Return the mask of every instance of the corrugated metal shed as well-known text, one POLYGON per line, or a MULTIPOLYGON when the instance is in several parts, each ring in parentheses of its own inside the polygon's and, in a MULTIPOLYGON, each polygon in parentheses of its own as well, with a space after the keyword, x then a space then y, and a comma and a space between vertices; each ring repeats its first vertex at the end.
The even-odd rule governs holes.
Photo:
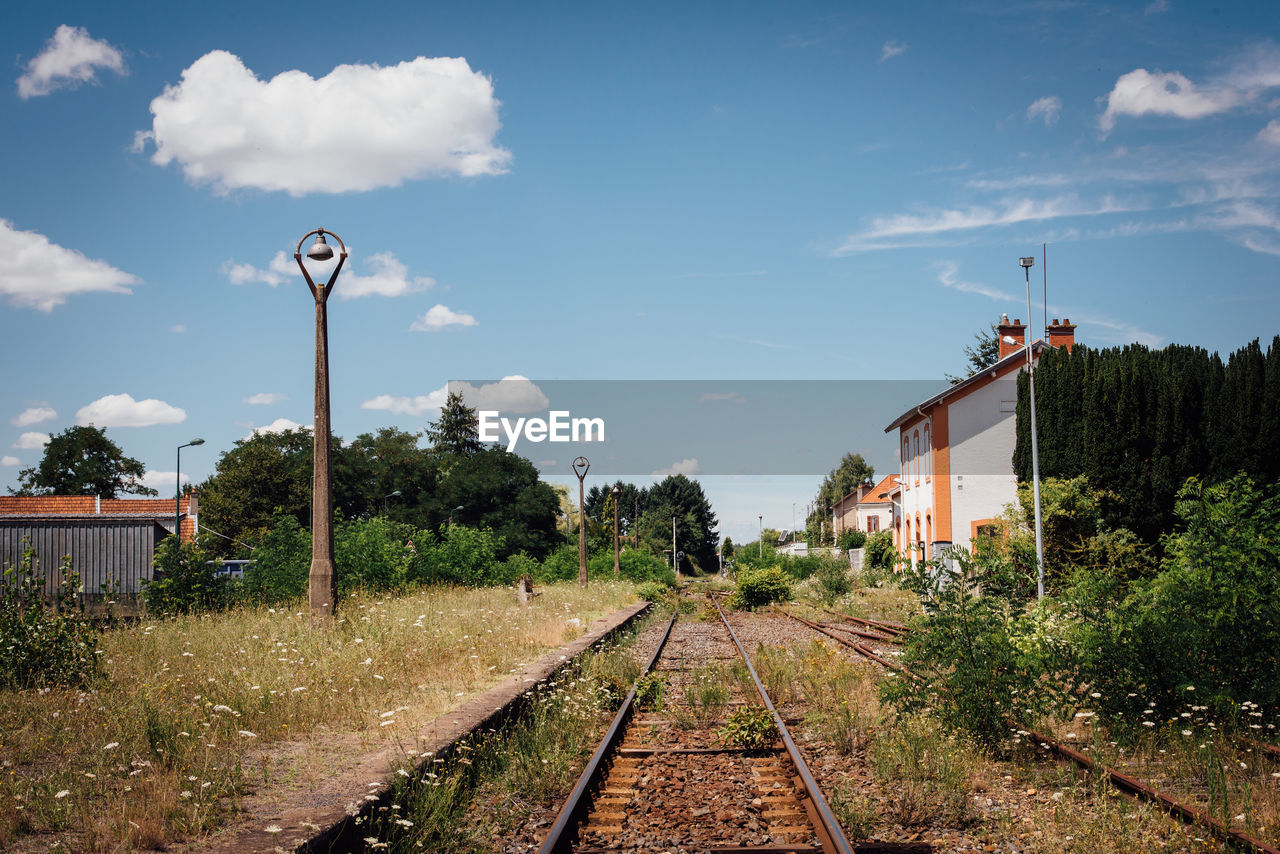
POLYGON ((48 590, 53 590, 58 577, 63 556, 70 555, 73 569, 80 573, 83 591, 90 600, 105 592, 110 583, 118 584, 118 600, 134 601, 142 588, 141 582, 152 577, 152 564, 157 544, 171 532, 156 520, 131 516, 95 515, 88 516, 0 516, 0 567, 18 566, 28 545, 35 550, 48 590))

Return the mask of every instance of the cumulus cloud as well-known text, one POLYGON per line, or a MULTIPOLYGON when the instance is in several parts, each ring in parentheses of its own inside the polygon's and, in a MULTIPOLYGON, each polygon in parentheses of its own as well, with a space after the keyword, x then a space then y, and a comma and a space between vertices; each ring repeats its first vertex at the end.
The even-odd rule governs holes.
POLYGON ((38 406, 27 409, 11 419, 11 423, 17 427, 25 427, 45 421, 54 419, 58 416, 56 412, 53 408, 46 406, 38 406))
POLYGON ((701 472, 699 461, 695 458, 686 458, 686 459, 674 462, 671 466, 653 471, 650 475, 658 477, 662 477, 680 474, 688 476, 695 475, 701 472))
POLYGON ((77 424, 84 425, 91 424, 98 427, 137 427, 181 423, 186 420, 186 411, 156 399, 135 400, 128 394, 115 394, 102 397, 81 408, 76 414, 77 424))
POLYGON ((1042 120, 1047 127, 1053 125, 1059 117, 1062 107, 1062 101, 1056 96, 1046 96, 1038 99, 1027 107, 1027 117, 1029 121, 1042 120))
POLYGON ((245 403, 251 405, 273 405, 286 399, 285 395, 281 393, 271 392, 255 393, 243 399, 245 403))
POLYGON ((140 279, 116 269, 103 261, 89 259, 79 252, 54 244, 45 236, 35 232, 17 230, 10 221, 0 219, 0 257, 7 259, 0 267, 0 293, 7 296, 11 304, 49 312, 72 295, 97 291, 132 293, 126 285, 139 284, 140 279))
POLYGON ((440 411, 450 393, 460 393, 468 406, 475 409, 496 410, 512 414, 546 411, 549 407, 549 400, 541 389, 526 377, 519 375, 510 375, 492 383, 483 383, 477 386, 466 382, 452 382, 425 395, 405 396, 379 395, 361 403, 361 409, 378 410, 418 417, 440 411))
POLYGON ((1169 7, 1168 0, 1152 0, 1152 2, 1148 3, 1144 9, 1144 15, 1160 14, 1168 11, 1169 7))
POLYGON ((187 332, 187 328, 185 324, 175 324, 170 326, 168 331, 173 334, 183 334, 187 332))
POLYGON ((1274 145, 1280 145, 1280 119, 1273 119, 1258 133, 1258 139, 1266 143, 1274 145))
POLYGON ((320 79, 292 69, 263 82, 232 53, 213 50, 183 71, 181 83, 168 88, 151 102, 152 129, 138 133, 134 147, 156 146, 151 160, 162 167, 176 161, 191 184, 212 186, 218 194, 245 187, 294 195, 365 191, 436 175, 478 176, 503 173, 511 161, 510 152, 494 144, 500 125, 491 79, 471 69, 465 58, 418 58, 392 66, 341 65, 320 79))
POLYGON ((245 436, 243 440, 248 440, 255 436, 264 434, 275 433, 281 433, 292 430, 303 429, 309 431, 313 429, 313 425, 302 425, 289 419, 281 417, 274 420, 270 424, 254 428, 249 435, 245 436))
MULTIPOLYGON (((173 494, 176 481, 176 473, 172 471, 153 471, 147 470, 141 479, 143 485, 157 491, 161 496, 173 494)), ((188 474, 182 473, 182 481, 190 483, 191 479, 188 474)))
POLYGON ((441 304, 436 304, 421 317, 414 321, 410 327, 411 331, 435 332, 449 326, 459 326, 468 327, 477 325, 478 321, 472 315, 454 311, 441 304))
POLYGON ((900 55, 906 51, 907 47, 906 42, 888 41, 882 47, 880 62, 883 62, 889 59, 900 55))
POLYGON ((1234 108, 1245 100, 1244 94, 1228 86, 1201 90, 1186 77, 1178 72, 1151 72, 1140 68, 1119 77, 1107 99, 1107 106, 1098 123, 1104 134, 1110 133, 1119 116, 1167 115, 1185 119, 1197 119, 1234 108))
MULTIPOLYGON (((373 253, 363 265, 369 270, 367 276, 355 272, 349 249, 349 260, 336 287, 336 295, 341 299, 353 299, 372 295, 394 297, 425 291, 436 284, 435 279, 425 276, 410 276, 407 267, 390 252, 373 253)), ((275 287, 294 278, 301 279, 301 273, 293 259, 283 251, 279 251, 270 261, 265 269, 230 259, 223 263, 220 271, 235 285, 260 283, 275 287)), ((329 262, 307 262, 313 279, 319 282, 328 280, 337 263, 336 259, 329 262)))
POLYGON ((40 450, 51 441, 51 437, 49 433, 31 432, 23 432, 11 447, 24 450, 40 450))
POLYGON ((13 467, 20 464, 20 460, 15 457, 6 455, 0 458, 0 466, 9 467, 13 467))
POLYGON ((49 94, 60 89, 75 88, 86 82, 96 82, 97 69, 106 69, 122 75, 127 73, 121 52, 105 41, 93 39, 85 28, 60 25, 40 54, 29 62, 24 73, 17 81, 18 95, 24 99, 49 94))

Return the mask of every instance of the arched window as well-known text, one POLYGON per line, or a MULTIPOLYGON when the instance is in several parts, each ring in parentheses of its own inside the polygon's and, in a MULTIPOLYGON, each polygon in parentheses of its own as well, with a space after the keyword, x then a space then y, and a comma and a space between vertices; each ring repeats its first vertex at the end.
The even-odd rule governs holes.
POLYGON ((913 470, 913 478, 918 486, 920 474, 920 439, 919 430, 913 432, 913 443, 914 447, 912 456, 913 470))
POLYGON ((932 520, 931 515, 926 515, 925 540, 925 556, 927 560, 930 556, 928 551, 932 548, 933 534, 932 520))
POLYGON ((923 449, 924 455, 923 464, 925 481, 929 481, 931 477, 931 458, 932 454, 930 425, 926 424, 924 427, 923 440, 923 449))
POLYGON ((910 472, 910 442, 908 437, 903 438, 901 471, 902 473, 902 482, 905 489, 909 488, 910 480, 909 476, 910 472))

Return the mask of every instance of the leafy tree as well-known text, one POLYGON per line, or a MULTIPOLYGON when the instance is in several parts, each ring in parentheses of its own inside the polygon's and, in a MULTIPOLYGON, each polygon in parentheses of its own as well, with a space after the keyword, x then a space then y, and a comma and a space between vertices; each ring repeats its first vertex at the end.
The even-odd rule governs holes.
POLYGON ((734 556, 734 551, 735 547, 730 537, 726 535, 723 541, 721 548, 722 555, 726 561, 730 559, 734 556))
POLYGON ((125 455, 119 446, 106 437, 105 429, 90 426, 74 426, 50 438, 39 465, 19 471, 19 488, 10 492, 17 495, 96 495, 105 498, 116 498, 119 494, 157 495, 156 490, 146 487, 141 480, 146 471, 143 463, 125 455))
MULTIPOLYGON (((254 544, 261 540, 273 523, 273 516, 279 510, 291 515, 303 526, 310 526, 312 455, 312 435, 310 430, 298 429, 278 432, 263 432, 235 442, 234 447, 221 455, 214 472, 199 489, 202 527, 207 526, 230 540, 221 539, 212 548, 220 554, 230 554, 236 551, 235 541, 254 544)), ((336 439, 332 450, 335 458, 341 454, 340 444, 336 439)))
POLYGON ((149 612, 164 616, 212 611, 225 607, 228 603, 228 578, 218 574, 216 563, 211 565, 207 554, 196 545, 188 542, 180 543, 171 535, 160 544, 154 560, 154 578, 143 582, 143 595, 149 612))
POLYGON ((558 497, 549 485, 540 481, 537 469, 530 461, 499 446, 492 446, 463 457, 457 457, 438 487, 436 516, 432 528, 446 523, 452 510, 455 523, 491 530, 501 542, 498 548, 499 560, 521 551, 538 559, 549 553, 560 541, 556 523, 558 497))
POLYGON ((718 571, 716 517, 700 485, 682 474, 669 476, 648 490, 647 508, 642 514, 639 529, 640 542, 656 555, 671 547, 672 517, 676 519, 677 549, 685 554, 681 571, 710 573, 718 571))
POLYGON ((430 527, 441 514, 441 498, 437 495, 440 471, 439 458, 419 446, 420 435, 391 427, 360 435, 336 452, 333 464, 335 507, 347 519, 365 519, 385 515, 393 520, 419 527, 430 527))
POLYGON ((981 329, 974 334, 975 344, 965 346, 964 351, 967 361, 967 372, 963 376, 945 375, 952 385, 995 364, 999 357, 999 342, 998 323, 992 322, 988 329, 981 329))
POLYGON ((0 688, 25 689, 56 685, 84 687, 102 672, 100 657, 96 653, 101 629, 74 605, 81 578, 72 567, 69 555, 63 558, 57 577, 48 580, 30 543, 24 543, 24 552, 18 565, 6 567, 0 575, 0 688), (54 582, 52 590, 46 589, 50 580, 54 582))
POLYGON ((295 517, 278 510, 272 518, 272 523, 261 543, 253 552, 254 563, 244 576, 242 590, 245 597, 252 601, 270 605, 305 596, 307 592, 312 543, 309 530, 301 526, 295 517))
POLYGON ((825 476, 818 490, 814 508, 806 522, 806 529, 811 533, 807 536, 811 542, 819 542, 822 538, 821 534, 830 531, 831 513, 836 504, 860 485, 874 483, 874 468, 859 454, 850 452, 843 455, 839 465, 825 476))
POLYGON ((616 486, 620 491, 618 498, 618 519, 620 535, 629 536, 633 535, 638 508, 641 513, 646 508, 647 490, 634 484, 618 480, 613 484, 602 487, 593 485, 586 493, 584 501, 588 515, 609 529, 610 539, 612 535, 612 491, 616 486))
POLYGON ((450 392, 438 420, 430 423, 425 432, 436 454, 447 459, 455 457, 468 457, 480 451, 483 446, 479 439, 478 417, 475 409, 467 406, 461 392, 450 392))

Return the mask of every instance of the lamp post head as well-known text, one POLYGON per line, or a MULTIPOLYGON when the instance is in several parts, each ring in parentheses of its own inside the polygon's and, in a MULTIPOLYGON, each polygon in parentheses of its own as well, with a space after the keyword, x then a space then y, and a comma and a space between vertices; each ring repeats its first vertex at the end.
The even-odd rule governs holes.
POLYGON ((612 493, 615 497, 619 495, 621 491, 619 487, 615 485, 612 489, 612 493))
POLYGON ((327 261, 332 259, 334 255, 332 247, 328 245, 325 239, 323 230, 320 230, 317 234, 315 242, 307 252, 307 256, 310 260, 317 261, 327 261))
POLYGON ((396 497, 401 495, 402 494, 401 490, 396 490, 394 491, 387 496, 389 497, 396 497))
POLYGON ((198 446, 204 444, 205 440, 202 438, 197 438, 192 440, 189 444, 191 446, 198 446))

